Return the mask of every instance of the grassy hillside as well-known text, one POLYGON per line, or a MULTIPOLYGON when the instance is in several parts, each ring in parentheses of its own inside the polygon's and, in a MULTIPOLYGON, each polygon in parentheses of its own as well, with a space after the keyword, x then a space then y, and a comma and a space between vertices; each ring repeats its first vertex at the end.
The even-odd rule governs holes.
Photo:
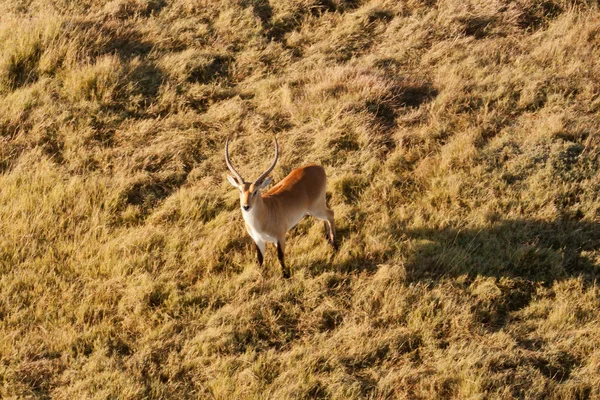
POLYGON ((23 0, 0 2, 0 398, 218 398, 380 398, 550 398, 573 399, 600 398, 600 177, 600 10, 596 1, 322 0, 163 0, 66 1, 23 0), (273 175, 275 181, 309 161, 326 167, 330 207, 335 211, 340 249, 335 254, 325 241, 323 224, 306 218, 288 234, 287 262, 293 269, 292 279, 283 280, 273 245, 268 248, 263 269, 256 265, 254 246, 244 229, 236 190, 227 183, 223 153, 225 138, 232 136, 231 159, 247 180, 257 176, 272 161, 272 134, 277 135, 282 155, 273 175))

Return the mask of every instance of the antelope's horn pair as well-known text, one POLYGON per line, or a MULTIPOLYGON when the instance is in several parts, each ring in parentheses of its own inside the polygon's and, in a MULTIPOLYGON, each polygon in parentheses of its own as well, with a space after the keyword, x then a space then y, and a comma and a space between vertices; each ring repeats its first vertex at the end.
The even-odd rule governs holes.
MULTIPOLYGON (((255 180, 254 184, 258 184, 262 182, 270 173, 274 168, 278 160, 279 153, 278 150, 278 143, 276 138, 274 136, 275 150, 275 157, 273 162, 270 167, 255 180)), ((228 147, 229 137, 226 141, 225 151, 225 155, 226 163, 228 168, 235 177, 240 184, 245 182, 241 176, 235 169, 231 163, 228 151, 228 147)))

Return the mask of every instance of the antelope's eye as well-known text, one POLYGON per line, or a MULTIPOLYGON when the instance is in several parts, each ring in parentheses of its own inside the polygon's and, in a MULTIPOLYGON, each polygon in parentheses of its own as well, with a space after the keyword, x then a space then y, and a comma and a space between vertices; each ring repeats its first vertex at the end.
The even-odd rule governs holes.
POLYGON ((257 194, 258 190, 255 190, 252 194, 252 196, 255 196, 257 194))

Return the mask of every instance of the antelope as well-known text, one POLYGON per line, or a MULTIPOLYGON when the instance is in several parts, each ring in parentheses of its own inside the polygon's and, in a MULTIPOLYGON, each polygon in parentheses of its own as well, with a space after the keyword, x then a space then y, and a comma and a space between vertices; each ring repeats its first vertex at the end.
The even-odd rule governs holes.
POLYGON ((264 194, 260 192, 270 184, 271 178, 267 177, 275 167, 279 157, 278 139, 274 138, 275 150, 275 157, 270 167, 253 182, 246 182, 233 166, 231 162, 228 150, 229 137, 225 145, 225 158, 227 166, 232 175, 227 176, 228 181, 239 190, 241 210, 247 232, 254 241, 257 253, 259 267, 263 265, 263 259, 267 242, 272 242, 276 244, 279 261, 285 278, 290 278, 290 271, 286 268, 284 258, 286 233, 297 224, 307 214, 324 221, 327 238, 332 247, 337 250, 335 238, 334 212, 326 206, 326 175, 323 167, 312 164, 295 169, 287 176, 264 194))

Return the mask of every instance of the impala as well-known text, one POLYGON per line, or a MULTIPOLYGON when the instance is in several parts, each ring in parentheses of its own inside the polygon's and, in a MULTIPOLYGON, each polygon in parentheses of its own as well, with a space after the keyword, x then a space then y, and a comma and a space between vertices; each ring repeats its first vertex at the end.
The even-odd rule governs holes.
POLYGON ((324 169, 320 166, 311 164, 294 170, 285 178, 262 195, 261 190, 268 186, 272 179, 268 176, 274 168, 278 160, 279 152, 277 141, 274 137, 275 147, 275 158, 270 167, 253 182, 246 182, 233 166, 230 159, 228 149, 229 138, 225 146, 225 158, 227 166, 232 175, 228 175, 228 181, 240 191, 240 203, 247 232, 255 242, 259 265, 263 265, 263 258, 267 241, 276 243, 279 261, 285 278, 290 277, 290 271, 286 268, 284 258, 286 232, 292 228, 306 215, 310 215, 325 222, 326 234, 331 245, 336 249, 334 219, 334 212, 326 206, 326 175, 324 169))

